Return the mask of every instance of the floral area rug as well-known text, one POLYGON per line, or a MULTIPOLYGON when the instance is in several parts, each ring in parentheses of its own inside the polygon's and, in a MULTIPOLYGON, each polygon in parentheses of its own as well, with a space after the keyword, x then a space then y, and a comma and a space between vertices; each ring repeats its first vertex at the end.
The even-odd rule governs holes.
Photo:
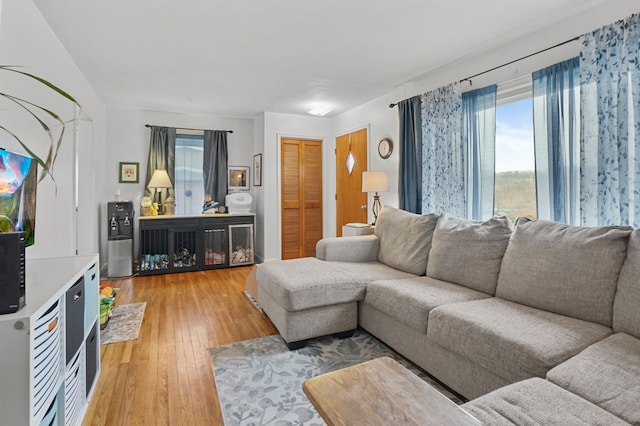
POLYGON ((113 309, 113 315, 109 321, 105 329, 100 331, 100 341, 102 345, 107 344, 133 340, 138 338, 145 311, 146 302, 130 304, 115 305, 113 309))
POLYGON ((302 382, 312 377, 383 356, 388 356, 399 362, 457 403, 461 401, 415 366, 365 331, 358 328, 352 338, 340 339, 329 336, 310 340, 306 347, 290 352, 280 336, 276 335, 232 344, 211 349, 215 381, 223 418, 226 426, 245 425, 305 425, 312 426, 325 424, 302 390, 302 382))

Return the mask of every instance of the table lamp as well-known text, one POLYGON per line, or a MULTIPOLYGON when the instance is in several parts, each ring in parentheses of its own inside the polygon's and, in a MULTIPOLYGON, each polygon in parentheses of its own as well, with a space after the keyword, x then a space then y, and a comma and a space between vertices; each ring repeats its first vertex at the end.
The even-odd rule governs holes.
POLYGON ((388 173, 385 171, 364 171, 362 178, 362 192, 367 192, 369 193, 374 192, 374 200, 372 209, 374 217, 374 221, 372 225, 375 225, 379 213, 381 209, 381 204, 379 198, 378 192, 389 192, 389 182, 388 173))
MULTIPOLYGON (((149 188, 155 188, 158 194, 159 199, 158 203, 159 209, 159 214, 163 214, 162 194, 162 190, 166 188, 172 188, 172 185, 166 170, 156 169, 153 174, 149 183, 147 186, 149 188)), ((155 194, 154 196, 154 203, 155 201, 155 194)))

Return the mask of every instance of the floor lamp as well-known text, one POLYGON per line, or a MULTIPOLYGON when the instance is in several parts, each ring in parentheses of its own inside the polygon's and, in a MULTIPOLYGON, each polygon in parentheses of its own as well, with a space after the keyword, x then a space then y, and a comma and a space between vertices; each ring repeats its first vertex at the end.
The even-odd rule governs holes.
MULTIPOLYGON (((159 215, 164 213, 162 202, 162 190, 166 188, 172 188, 172 185, 166 170, 156 169, 153 174, 149 183, 147 186, 149 189, 154 188, 159 195, 159 200, 158 204, 159 208, 159 215)), ((155 195, 154 200, 155 202, 155 195)))
POLYGON ((364 171, 362 177, 362 192, 374 193, 374 199, 372 211, 373 211, 374 219, 372 225, 375 225, 379 213, 381 209, 381 204, 379 198, 378 192, 389 192, 389 182, 388 173, 385 171, 364 171))

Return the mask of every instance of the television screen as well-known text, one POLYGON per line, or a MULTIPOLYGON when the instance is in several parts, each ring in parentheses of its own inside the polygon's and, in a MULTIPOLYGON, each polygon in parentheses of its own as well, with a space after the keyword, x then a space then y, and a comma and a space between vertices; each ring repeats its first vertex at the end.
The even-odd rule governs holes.
POLYGON ((28 246, 34 244, 35 237, 37 175, 37 162, 26 156, 0 149, 0 232, 16 232, 21 231, 25 232, 25 241, 28 246))

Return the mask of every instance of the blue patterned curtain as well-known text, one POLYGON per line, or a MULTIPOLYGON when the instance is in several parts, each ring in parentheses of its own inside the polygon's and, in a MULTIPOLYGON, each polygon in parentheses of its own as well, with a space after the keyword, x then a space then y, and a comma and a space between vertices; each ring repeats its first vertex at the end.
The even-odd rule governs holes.
POLYGON ((540 70, 533 73, 533 102, 537 208, 537 219, 545 219, 573 225, 580 225, 579 202, 580 174, 580 93, 579 59, 577 57, 540 70))
POLYGON ((404 210, 414 213, 421 213, 422 207, 422 134, 421 103, 419 95, 398 103, 399 125, 400 129, 399 148, 399 207, 404 210))
POLYGON ((422 95, 422 134, 423 138, 422 161, 423 165, 422 174, 422 213, 441 213, 446 212, 455 216, 466 217, 465 192, 465 151, 461 136, 462 111, 459 84, 455 83, 422 95))
POLYGON ((495 171, 496 104, 497 85, 493 85, 484 88, 471 91, 462 94, 462 117, 463 121, 462 142, 467 149, 468 155, 467 186, 467 216, 474 220, 484 220, 493 217, 494 213, 495 171))
POLYGON ((582 223, 586 225, 603 225, 616 224, 640 226, 640 142, 640 63, 639 59, 640 43, 640 14, 635 14, 628 18, 582 36, 580 58, 582 139, 581 152, 581 191, 580 202, 582 223))

